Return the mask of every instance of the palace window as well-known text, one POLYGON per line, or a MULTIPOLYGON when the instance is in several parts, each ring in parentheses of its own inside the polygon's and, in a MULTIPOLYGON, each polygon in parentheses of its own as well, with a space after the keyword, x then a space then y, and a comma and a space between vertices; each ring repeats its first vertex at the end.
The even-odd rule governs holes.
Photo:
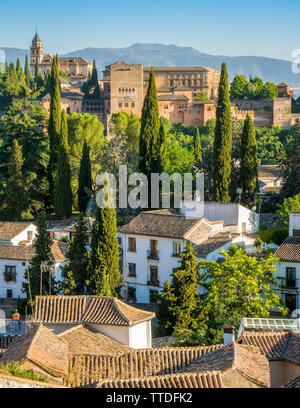
POLYGON ((128 251, 131 252, 136 252, 136 238, 130 237, 129 236, 128 243, 128 251))
POLYGON ((128 103, 125 103, 125 107, 128 107, 128 103))
POLYGON ((136 264, 134 263, 129 263, 128 266, 128 277, 136 277, 136 264))
POLYGON ((133 107, 135 107, 135 103, 133 103, 135 102, 131 103, 131 107, 135 108, 133 107))
POLYGON ((122 103, 120 103, 118 105, 120 109, 122 107, 122 103))
POLYGON ((168 105, 166 105, 165 104, 164 109, 168 109, 168 105))

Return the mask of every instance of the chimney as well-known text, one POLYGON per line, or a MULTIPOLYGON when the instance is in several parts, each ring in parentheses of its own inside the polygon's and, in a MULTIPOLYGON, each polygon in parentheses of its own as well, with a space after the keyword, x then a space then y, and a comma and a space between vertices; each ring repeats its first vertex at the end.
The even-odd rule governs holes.
POLYGON ((225 326, 224 329, 224 344, 226 344, 230 343, 234 341, 234 326, 225 326))

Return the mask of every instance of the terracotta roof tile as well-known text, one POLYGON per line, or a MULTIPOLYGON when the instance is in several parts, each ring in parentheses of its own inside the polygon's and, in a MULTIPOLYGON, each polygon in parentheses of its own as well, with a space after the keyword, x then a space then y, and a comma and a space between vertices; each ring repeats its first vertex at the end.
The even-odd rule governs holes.
POLYGON ((300 388, 300 376, 299 376, 295 378, 291 380, 291 381, 281 387, 284 388, 300 388))
POLYGON ((284 331, 280 332, 272 332, 268 331, 266 332, 262 331, 260 332, 243 332, 237 341, 241 344, 250 345, 257 347, 269 360, 276 360, 281 359, 287 347, 289 340, 290 334, 284 331))
POLYGON ((279 166, 275 165, 260 165, 258 168, 258 178, 274 178, 279 179, 281 176, 281 170, 279 166))
POLYGON ((209 238, 200 244, 195 246, 195 250, 197 258, 206 258, 207 255, 213 251, 232 241, 232 239, 237 237, 241 234, 235 233, 225 232, 221 232, 209 238))
POLYGON ((117 299, 112 297, 88 296, 37 296, 35 306, 34 320, 39 322, 48 323, 89 323, 111 325, 119 325, 126 326, 136 324, 143 321, 149 320, 155 317, 154 313, 132 307, 117 299))
POLYGON ((33 223, 29 222, 8 222, 0 221, 0 240, 10 240, 12 239, 23 231, 27 228, 33 223))
POLYGON ((0 258, 5 259, 21 260, 22 261, 30 260, 35 256, 35 252, 34 248, 30 245, 31 246, 16 246, 0 245, 0 258))
POLYGON ((300 237, 289 237, 285 239, 285 240, 276 251, 274 254, 274 257, 279 258, 281 262, 282 261, 289 262, 295 262, 300 263, 300 237))
POLYGON ((65 242, 57 241, 53 241, 51 248, 52 257, 54 262, 58 263, 66 261, 68 258, 67 259, 68 248, 66 243, 65 242))

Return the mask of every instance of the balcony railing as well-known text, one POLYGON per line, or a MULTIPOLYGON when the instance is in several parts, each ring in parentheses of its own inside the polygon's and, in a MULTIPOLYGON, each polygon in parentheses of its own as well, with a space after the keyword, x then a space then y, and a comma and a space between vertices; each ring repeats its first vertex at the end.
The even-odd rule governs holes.
POLYGON ((148 249, 147 252, 147 258, 153 260, 159 260, 159 251, 154 249, 148 249))
POLYGON ((0 336, 23 336, 27 334, 30 329, 29 322, 24 320, 23 320, 22 320, 0 319, 0 336))
POLYGON ((279 285, 282 290, 291 290, 296 291, 298 290, 298 286, 297 283, 298 279, 294 279, 280 278, 280 282, 279 285))
POLYGON ((147 282, 148 286, 154 286, 158 287, 159 285, 159 281, 158 280, 156 281, 149 281, 147 282))

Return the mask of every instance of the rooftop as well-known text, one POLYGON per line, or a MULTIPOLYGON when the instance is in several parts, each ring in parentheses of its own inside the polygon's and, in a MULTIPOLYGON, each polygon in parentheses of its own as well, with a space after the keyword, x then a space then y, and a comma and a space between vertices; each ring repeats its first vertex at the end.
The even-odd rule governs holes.
POLYGON ((116 298, 111 297, 89 296, 36 296, 34 316, 33 320, 37 322, 46 323, 90 323, 107 325, 128 326, 136 324, 145 321, 150 320, 155 317, 154 313, 138 309, 128 305, 116 298))
POLYGON ((228 231, 229 232, 220 232, 204 241, 198 245, 194 246, 195 251, 198 258, 206 258, 207 255, 212 252, 226 244, 232 241, 232 240, 241 235, 238 233, 232 233, 228 231))
POLYGON ((272 178, 279 179, 281 176, 281 170, 279 166, 275 165, 260 165, 258 168, 258 178, 272 178))
POLYGON ((300 237, 289 237, 285 239, 285 240, 276 251, 273 256, 280 259, 280 261, 287 262, 293 262, 300 263, 300 237))
POLYGON ((0 240, 7 241, 11 240, 22 232, 32 224, 31 222, 16 222, 0 221, 0 240))

